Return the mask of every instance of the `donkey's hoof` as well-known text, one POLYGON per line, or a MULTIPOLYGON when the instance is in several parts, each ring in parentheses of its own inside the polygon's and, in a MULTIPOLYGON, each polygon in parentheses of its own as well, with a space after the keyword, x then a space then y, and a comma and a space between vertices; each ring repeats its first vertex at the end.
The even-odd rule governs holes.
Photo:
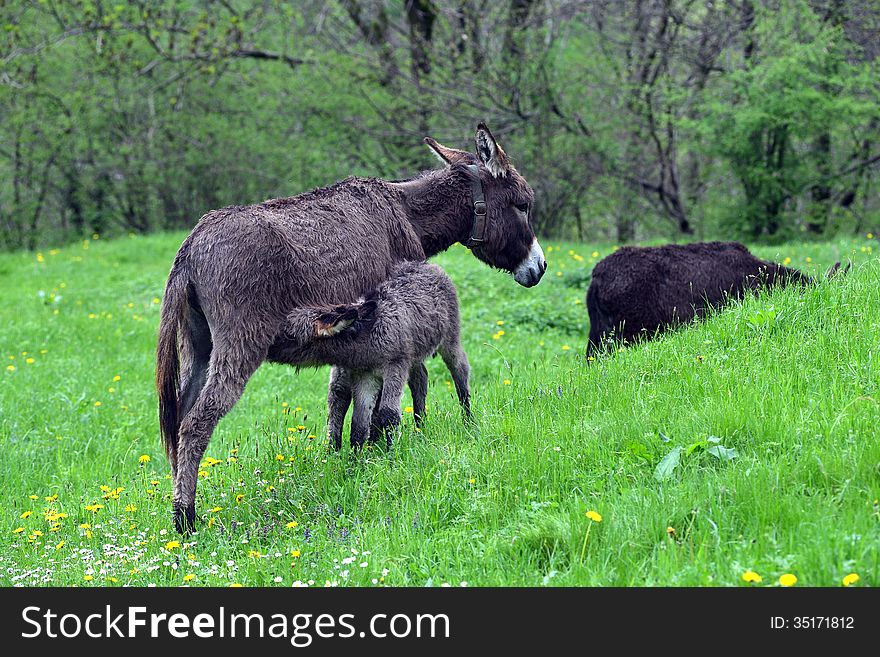
POLYGON ((181 534, 189 534, 193 532, 195 528, 195 505, 183 508, 174 508, 174 520, 176 531, 181 534))
POLYGON ((398 410, 396 413, 394 409, 384 408, 376 412, 375 421, 376 426, 380 432, 392 430, 399 426, 402 421, 398 410))

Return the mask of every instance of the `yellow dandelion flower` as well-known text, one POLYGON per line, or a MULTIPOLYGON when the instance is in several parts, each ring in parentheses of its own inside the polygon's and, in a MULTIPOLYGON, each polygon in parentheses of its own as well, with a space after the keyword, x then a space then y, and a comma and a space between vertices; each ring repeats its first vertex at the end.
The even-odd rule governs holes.
POLYGON ((570 350, 570 346, 568 345, 563 345, 562 348, 563 351, 567 351, 570 350))
POLYGON ((102 404, 102 402, 100 401, 96 401, 94 404, 95 407, 100 407, 102 404))
POLYGON ((238 583, 233 583, 228 586, 231 588, 238 588, 243 586, 242 584, 238 583))
POLYGON ((56 550, 60 550, 65 545, 65 541, 63 540, 57 544, 55 548, 56 550))
POLYGON ((85 575, 83 579, 86 581, 91 581, 93 580, 93 576, 91 575, 85 575))
POLYGON ((133 504, 127 504, 125 507, 125 511, 128 512, 132 513, 137 511, 137 506, 133 504))
POLYGON ((184 576, 183 580, 186 582, 187 582, 191 581, 195 579, 195 575, 191 573, 184 576))
POLYGON ((28 357, 25 362, 28 364, 33 364, 35 361, 35 359, 31 357, 28 357))
POLYGON ((474 478, 470 478, 468 483, 472 485, 476 483, 476 480, 474 478))
POLYGON ((18 527, 11 532, 14 534, 24 533, 25 529, 24 527, 18 527))
POLYGON ((585 516, 594 522, 598 523, 602 522, 602 516, 595 511, 591 510, 585 513, 585 516))
POLYGON ((843 586, 848 587, 856 583, 860 580, 860 576, 855 573, 850 573, 843 578, 842 582, 843 586))
POLYGON ((216 523, 216 517, 212 516, 213 517, 209 518, 207 525, 209 527, 213 527, 216 523))
POLYGON ((158 304, 160 303, 160 299, 158 298, 153 298, 152 303, 154 304, 158 304))
POLYGON ((99 510, 104 508, 104 505, 100 504, 91 504, 84 506, 86 510, 96 514, 99 510))
POLYGON ((277 454, 275 458, 276 461, 284 461, 285 459, 284 455, 282 454, 277 454))
POLYGON ((88 523, 83 523, 78 526, 82 529, 87 530, 91 528, 91 525, 88 523))
POLYGON ((13 365, 8 365, 6 368, 6 370, 12 372, 16 370, 15 366, 13 365))
POLYGON ((235 499, 236 503, 240 503, 244 498, 245 497, 244 494, 238 494, 235 499))
POLYGON ((507 386, 511 385, 511 380, 507 379, 506 378, 503 382, 503 384, 507 386))
POLYGON ((286 524, 286 528, 291 529, 295 528, 299 525, 297 521, 291 521, 286 524))
POLYGON ((251 558, 257 558, 261 557, 261 553, 255 550, 250 550, 248 553, 248 557, 251 558))
POLYGON ((404 412, 407 413, 413 413, 414 411, 413 407, 411 406, 407 406, 404 408, 404 412))
POLYGON ((216 513, 222 510, 222 507, 216 506, 209 510, 212 513, 216 513))
POLYGON ((301 556, 301 554, 300 550, 296 549, 294 549, 293 551, 292 549, 291 555, 293 558, 297 558, 301 556))
POLYGON ((115 375, 112 380, 115 382, 117 382, 121 380, 121 376, 119 375, 115 375))
POLYGON ((33 512, 29 510, 27 511, 26 511, 20 515, 20 518, 25 519, 26 519, 32 515, 34 513, 33 512))
POLYGON ((297 428, 299 431, 303 431, 307 428, 303 425, 298 425, 297 428))
MULTIPOLYGON (((54 494, 50 496, 47 496, 44 498, 46 502, 53 502, 59 499, 57 494, 54 494)), ((31 499, 36 499, 36 496, 32 496, 31 499)))
POLYGON ((138 457, 139 462, 143 464, 148 463, 151 459, 150 455, 144 454, 138 457))
MULTIPOLYGON (((38 496, 36 495, 28 495, 29 499, 33 500, 37 500, 38 498, 38 496)), ((48 498, 47 499, 48 501, 48 498)))
POLYGON ((743 573, 741 577, 744 582, 749 583, 759 583, 762 581, 762 577, 757 573, 751 570, 747 570, 747 571, 743 573))
POLYGON ((179 549, 181 546, 180 542, 176 540, 175 540, 167 542, 164 546, 166 550, 171 551, 175 549, 179 549))
POLYGON ((779 583, 781 586, 788 587, 794 586, 797 583, 798 579, 794 574, 788 573, 782 575, 779 579, 779 583))

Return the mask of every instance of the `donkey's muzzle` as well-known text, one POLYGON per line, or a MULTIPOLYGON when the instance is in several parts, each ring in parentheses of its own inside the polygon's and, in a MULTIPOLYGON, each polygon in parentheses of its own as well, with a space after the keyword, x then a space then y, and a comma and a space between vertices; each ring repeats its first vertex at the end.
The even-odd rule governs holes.
POLYGON ((528 255, 524 261, 514 270, 513 276, 517 283, 525 287, 531 287, 537 284, 541 279, 547 268, 547 264, 542 250, 536 238, 532 244, 528 255))

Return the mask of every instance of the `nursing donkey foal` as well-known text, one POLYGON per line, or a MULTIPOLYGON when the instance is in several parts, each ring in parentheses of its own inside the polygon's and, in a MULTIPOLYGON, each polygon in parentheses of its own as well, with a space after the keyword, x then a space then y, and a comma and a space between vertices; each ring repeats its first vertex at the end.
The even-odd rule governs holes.
POLYGON ((460 341, 459 307, 454 284, 439 266, 422 262, 405 262, 395 267, 389 279, 357 303, 338 305, 332 308, 302 308, 289 313, 284 328, 285 358, 307 366, 333 365, 328 395, 328 428, 332 444, 339 450, 344 420, 352 398, 354 402, 350 438, 352 447, 361 447, 367 438, 374 442, 384 430, 387 443, 391 445, 391 432, 386 430, 400 424, 403 388, 408 379, 412 391, 414 414, 418 422, 424 414, 428 375, 423 364, 428 357, 439 353, 450 372, 465 416, 470 418, 469 363, 460 341))
POLYGON ((217 423, 239 400, 250 377, 265 360, 298 365, 284 356, 283 326, 288 315, 297 308, 352 303, 385 280, 397 262, 425 260, 457 243, 468 244, 476 257, 490 266, 509 271, 518 283, 529 288, 539 282, 547 265, 530 223, 533 191, 483 123, 477 126, 474 153, 443 146, 429 137, 425 141, 446 166, 403 181, 354 178, 296 196, 212 211, 203 216, 177 252, 165 287, 157 346, 157 377, 160 427, 174 478, 173 510, 176 529, 182 532, 193 530, 198 467, 217 423))

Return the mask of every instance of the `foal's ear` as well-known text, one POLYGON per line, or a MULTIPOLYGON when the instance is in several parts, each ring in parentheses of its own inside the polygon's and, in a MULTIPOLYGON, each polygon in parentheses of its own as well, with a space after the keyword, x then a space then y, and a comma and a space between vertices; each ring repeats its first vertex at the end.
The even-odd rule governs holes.
POLYGON ((506 176, 510 168, 510 163, 508 158, 503 150, 497 143, 490 131, 484 122, 480 122, 478 125, 475 138, 477 153, 480 160, 487 168, 494 177, 502 177, 506 176))
POLYGON ((358 318, 359 314, 357 306, 351 305, 340 305, 318 315, 315 321, 315 333, 316 337, 328 338, 335 336, 349 328, 358 318))
POLYGON ((464 151, 444 146, 431 137, 425 137, 424 141, 436 156, 447 165, 451 165, 465 160, 472 155, 464 151))

